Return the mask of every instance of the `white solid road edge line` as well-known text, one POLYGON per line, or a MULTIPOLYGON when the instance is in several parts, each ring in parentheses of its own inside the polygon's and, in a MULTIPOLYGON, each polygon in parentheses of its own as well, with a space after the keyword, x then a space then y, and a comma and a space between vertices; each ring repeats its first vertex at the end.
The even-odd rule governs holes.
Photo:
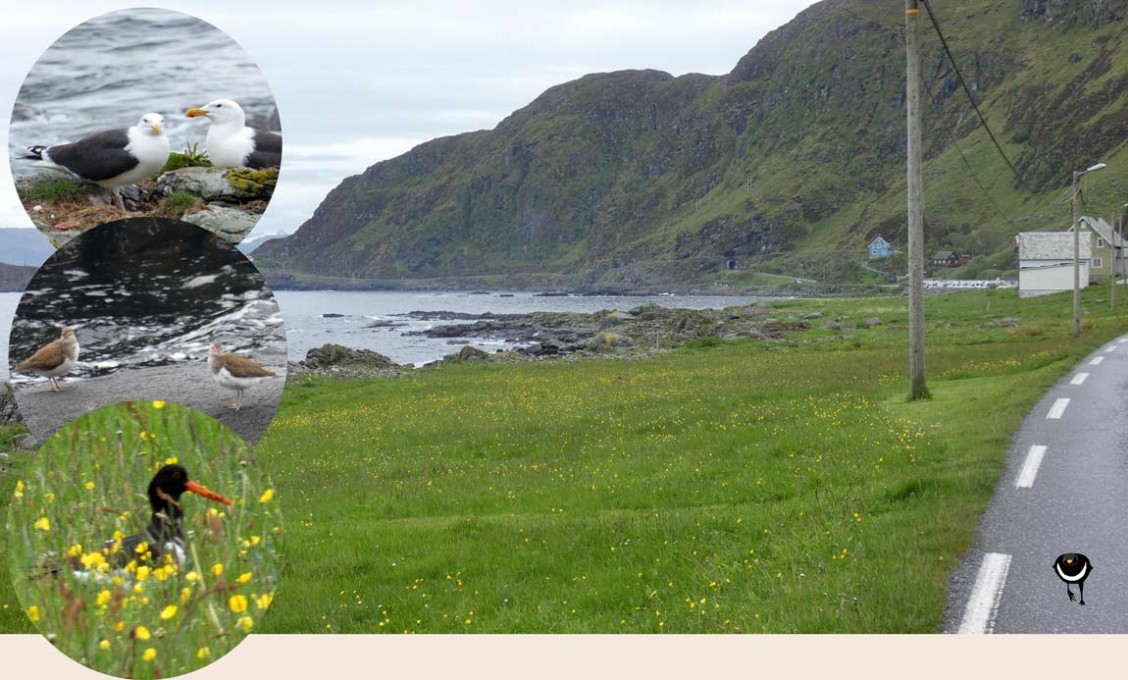
POLYGON ((1098 365, 1103 362, 1104 358, 1103 356, 1098 356, 1096 357, 1090 361, 1090 365, 1094 365, 1094 366, 1098 365))
POLYGON ((1083 372, 1084 373, 1079 373, 1074 376, 1070 384, 1075 385, 1082 385, 1086 381, 1090 374, 1083 372))
POLYGON ((1070 402, 1070 398, 1057 398, 1046 416, 1046 419, 1061 419, 1070 402))
POLYGON ((987 553, 984 557, 964 613, 958 633, 963 634, 979 634, 992 632, 995 617, 1011 561, 1011 555, 998 553, 987 553))
POLYGON ((1047 448, 1045 445, 1034 445, 1030 447, 1026 460, 1016 481, 1016 488, 1031 488, 1047 448))

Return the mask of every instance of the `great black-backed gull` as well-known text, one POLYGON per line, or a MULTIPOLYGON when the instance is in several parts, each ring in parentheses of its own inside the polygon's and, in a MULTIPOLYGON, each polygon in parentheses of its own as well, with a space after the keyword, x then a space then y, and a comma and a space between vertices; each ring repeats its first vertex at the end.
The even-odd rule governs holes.
POLYGON ((163 168, 170 154, 170 145, 163 126, 163 117, 156 113, 147 113, 132 127, 107 130, 90 135, 75 142, 50 146, 40 145, 25 146, 28 153, 24 158, 37 161, 36 165, 66 172, 99 185, 109 190, 116 205, 124 211, 124 204, 117 188, 151 177, 163 168))
POLYGON ((206 137, 207 153, 213 165, 221 167, 244 167, 256 169, 280 166, 282 150, 282 139, 280 134, 246 127, 244 110, 234 101, 229 99, 217 99, 202 107, 189 109, 185 114, 189 117, 207 117, 210 121, 210 128, 206 137))

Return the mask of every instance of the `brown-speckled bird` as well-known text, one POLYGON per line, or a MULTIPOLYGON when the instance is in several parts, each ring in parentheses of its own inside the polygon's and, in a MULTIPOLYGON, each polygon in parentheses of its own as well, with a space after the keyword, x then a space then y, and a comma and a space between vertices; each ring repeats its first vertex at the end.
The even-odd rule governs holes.
POLYGON ((80 347, 73 327, 62 328, 61 337, 43 346, 31 356, 15 365, 13 371, 41 375, 47 377, 52 384, 52 390, 58 392, 63 390, 59 385, 56 378, 69 372, 77 362, 80 347))

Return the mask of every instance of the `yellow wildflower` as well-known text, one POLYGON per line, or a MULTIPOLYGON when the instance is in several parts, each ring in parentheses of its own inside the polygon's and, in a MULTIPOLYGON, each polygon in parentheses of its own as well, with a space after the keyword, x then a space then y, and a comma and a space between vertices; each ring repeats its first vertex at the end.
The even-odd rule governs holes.
POLYGON ((34 523, 34 528, 45 532, 49 532, 51 527, 49 519, 46 517, 41 517, 34 523))
POLYGON ((136 554, 143 556, 149 552, 149 546, 147 542, 141 540, 136 546, 134 550, 136 554))
POLYGON ((99 643, 98 648, 102 651, 106 651, 110 649, 110 644, 108 640, 103 639, 99 643))
POLYGON ((173 465, 178 463, 178 457, 172 456, 174 457, 169 457, 165 459, 164 464, 167 465, 173 465))
POLYGON ((230 597, 229 600, 229 608, 235 613, 240 614, 246 611, 248 604, 247 598, 244 595, 238 594, 230 597))
POLYGON ((82 555, 80 560, 85 569, 90 570, 103 570, 103 568, 108 566, 104 556, 101 552, 94 552, 82 555))
POLYGON ((236 578, 236 582, 244 585, 250 582, 253 576, 251 572, 246 572, 241 574, 236 578))
POLYGON ((40 619, 40 608, 36 605, 32 605, 27 608, 27 614, 29 618, 32 622, 38 622, 40 619))
POLYGON ((204 647, 199 648, 196 654, 196 658, 200 660, 207 659, 210 655, 210 651, 208 647, 204 646, 204 647))
POLYGON ((255 600, 257 608, 261 610, 269 607, 272 601, 272 594, 268 593, 264 593, 256 598, 255 600))
POLYGON ((133 637, 138 640, 142 641, 146 641, 151 638, 151 634, 149 630, 144 626, 139 626, 134 629, 133 633, 133 637))
POLYGON ((71 558, 81 557, 83 554, 83 549, 81 544, 75 544, 70 547, 67 552, 67 556, 71 558))
POLYGON ((102 590, 97 596, 96 602, 98 606, 104 606, 108 604, 112 598, 112 593, 108 590, 102 590))
POLYGON ((146 662, 150 662, 154 660, 157 655, 155 648, 150 647, 145 650, 142 655, 142 660, 146 662))
POLYGON ((167 621, 175 616, 178 610, 177 605, 168 605, 161 611, 160 616, 161 620, 167 621))
POLYGON ((136 577, 138 581, 144 581, 148 579, 150 575, 151 569, 147 566, 138 566, 136 572, 136 577))
POLYGON ((259 503, 262 504, 269 502, 274 496, 274 492, 273 489, 268 489, 263 492, 259 499, 259 503))
POLYGON ((89 481, 85 482, 84 487, 87 491, 91 491, 95 489, 95 485, 93 481, 89 481))
POLYGON ((146 431, 141 431, 139 436, 142 441, 149 441, 149 439, 153 437, 146 431))
POLYGON ((224 571, 224 565, 221 563, 215 563, 211 568, 211 573, 215 576, 221 576, 224 571))
POLYGON ((191 583, 195 583, 199 578, 199 574, 195 571, 189 571, 185 576, 185 580, 191 583))
POLYGON ((183 587, 181 591, 180 597, 180 601, 182 605, 187 605, 191 598, 192 592, 191 588, 187 587, 183 587))
POLYGON ((14 494, 14 498, 18 499, 23 497, 23 493, 26 488, 22 480, 18 480, 16 486, 14 494))
POLYGON ((157 400, 152 401, 152 406, 156 409, 163 409, 166 405, 166 401, 157 400))
POLYGON ((254 623, 252 618, 249 616, 244 616, 239 618, 236 622, 236 627, 242 629, 244 633, 250 633, 253 628, 254 623))

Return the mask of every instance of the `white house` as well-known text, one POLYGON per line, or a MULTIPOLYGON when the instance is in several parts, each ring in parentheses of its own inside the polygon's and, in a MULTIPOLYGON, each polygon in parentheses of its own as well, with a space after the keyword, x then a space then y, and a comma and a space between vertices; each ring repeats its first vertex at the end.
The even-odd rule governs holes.
MULTIPOLYGON (((1023 232, 1016 236, 1019 252, 1019 296, 1026 297, 1047 294, 1072 289, 1074 280, 1073 254, 1074 250, 1074 236, 1072 232, 1023 232)), ((1092 232, 1086 231, 1080 234, 1079 251, 1080 287, 1089 286, 1090 262, 1092 255, 1092 232)))

